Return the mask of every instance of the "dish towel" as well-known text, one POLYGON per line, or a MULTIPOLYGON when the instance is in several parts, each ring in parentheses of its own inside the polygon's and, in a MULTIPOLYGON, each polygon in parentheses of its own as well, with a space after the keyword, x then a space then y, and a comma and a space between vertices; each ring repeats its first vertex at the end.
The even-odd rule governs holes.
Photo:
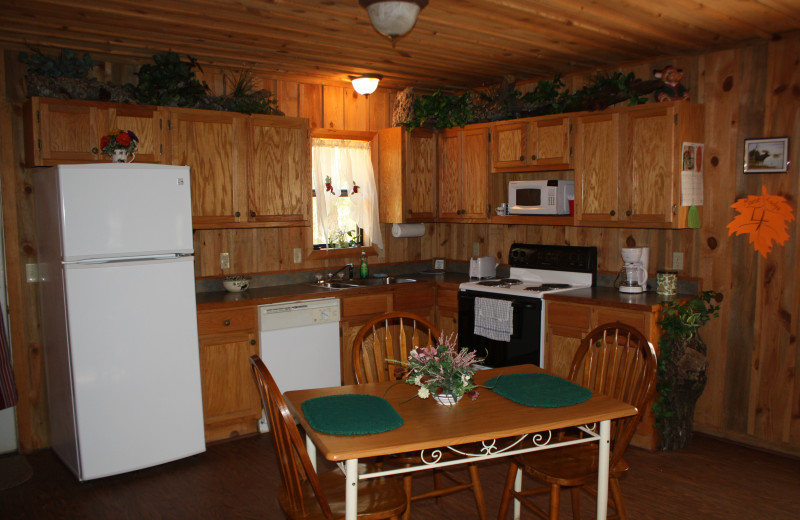
POLYGON ((510 337, 513 332, 513 313, 511 301, 491 298, 484 298, 476 297, 474 308, 474 334, 483 336, 498 341, 510 341, 510 337))

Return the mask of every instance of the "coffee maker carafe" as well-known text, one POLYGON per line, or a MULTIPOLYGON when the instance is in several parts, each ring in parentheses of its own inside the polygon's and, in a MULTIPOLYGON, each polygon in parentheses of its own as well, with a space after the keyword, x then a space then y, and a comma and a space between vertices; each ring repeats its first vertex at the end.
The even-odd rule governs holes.
POLYGON ((619 291, 625 293, 641 293, 646 290, 648 274, 647 269, 649 258, 649 248, 621 248, 621 254, 624 264, 617 276, 619 291))

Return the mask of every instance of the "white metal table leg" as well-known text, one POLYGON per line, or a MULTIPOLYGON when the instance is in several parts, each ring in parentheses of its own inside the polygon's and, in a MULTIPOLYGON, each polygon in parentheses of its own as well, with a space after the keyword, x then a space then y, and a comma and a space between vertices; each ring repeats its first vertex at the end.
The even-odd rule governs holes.
POLYGON ((357 520, 357 514, 358 470, 358 459, 349 459, 345 461, 346 493, 346 511, 345 520, 357 520))
MULTIPOLYGON (((513 520, 520 520, 521 516, 521 502, 515 497, 513 501, 513 520)), ((518 468, 515 478, 514 485, 514 489, 516 492, 520 492, 522 488, 522 480, 523 472, 522 468, 518 468)))
POLYGON ((596 516, 598 520, 606 520, 607 516, 608 490, 609 468, 610 446, 610 420, 600 421, 600 433, 599 448, 598 471, 597 494, 597 514, 596 516))
POLYGON ((306 442, 305 442, 308 455, 310 459, 312 465, 315 471, 318 472, 317 465, 317 459, 316 448, 315 444, 311 440, 310 436, 306 435, 306 442))

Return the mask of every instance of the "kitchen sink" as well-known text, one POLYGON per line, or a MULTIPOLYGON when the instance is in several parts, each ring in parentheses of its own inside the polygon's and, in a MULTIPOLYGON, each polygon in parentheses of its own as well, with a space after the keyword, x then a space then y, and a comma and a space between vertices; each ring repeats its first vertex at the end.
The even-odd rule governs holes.
POLYGON ((326 282, 310 283, 316 287, 334 290, 371 286, 380 286, 416 282, 416 279, 406 278, 385 277, 381 278, 358 279, 348 280, 337 280, 326 282))

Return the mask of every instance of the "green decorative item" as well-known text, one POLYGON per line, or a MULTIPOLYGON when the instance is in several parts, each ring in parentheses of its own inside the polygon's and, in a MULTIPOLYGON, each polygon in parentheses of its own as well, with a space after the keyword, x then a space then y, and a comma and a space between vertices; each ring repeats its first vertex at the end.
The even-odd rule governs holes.
POLYGON ((254 81, 251 71, 247 69, 242 69, 237 76, 224 72, 223 77, 226 84, 230 89, 230 93, 224 95, 211 97, 208 102, 211 106, 207 108, 251 114, 284 115, 277 107, 277 101, 272 95, 270 91, 262 89, 256 90, 254 86, 254 81))
POLYGON ((34 52, 30 55, 24 52, 20 52, 19 57, 19 61, 29 66, 26 73, 55 78, 67 78, 88 79, 88 75, 92 68, 99 64, 97 61, 92 60, 89 54, 85 53, 80 58, 72 51, 64 48, 59 55, 54 57, 45 55, 35 48, 30 49, 34 52))
POLYGON ((698 209, 696 206, 690 206, 687 217, 687 222, 688 228, 695 229, 701 229, 701 221, 698 209))
POLYGON ((467 93, 460 95, 446 94, 438 89, 434 94, 422 96, 415 99, 413 106, 413 115, 406 121, 399 124, 410 131, 416 128, 424 126, 438 129, 451 128, 457 126, 462 127, 471 122, 473 115, 470 100, 471 94, 467 93))
POLYGON ((139 103, 163 106, 184 107, 197 107, 207 94, 208 88, 205 82, 198 81, 195 77, 194 68, 200 68, 195 59, 190 57, 188 62, 181 61, 179 55, 174 52, 167 52, 154 55, 154 64, 146 64, 141 67, 137 74, 139 81, 136 92, 139 103))
POLYGON ((722 294, 712 291, 705 291, 686 301, 671 301, 663 303, 662 318, 658 323, 662 330, 662 335, 659 341, 660 354, 658 360, 658 379, 657 390, 660 398, 653 406, 657 427, 661 432, 661 449, 666 450, 680 449, 687 446, 691 438, 694 408, 697 401, 705 387, 708 367, 707 348, 700 336, 698 330, 713 317, 718 317, 719 303, 723 298, 722 294))

